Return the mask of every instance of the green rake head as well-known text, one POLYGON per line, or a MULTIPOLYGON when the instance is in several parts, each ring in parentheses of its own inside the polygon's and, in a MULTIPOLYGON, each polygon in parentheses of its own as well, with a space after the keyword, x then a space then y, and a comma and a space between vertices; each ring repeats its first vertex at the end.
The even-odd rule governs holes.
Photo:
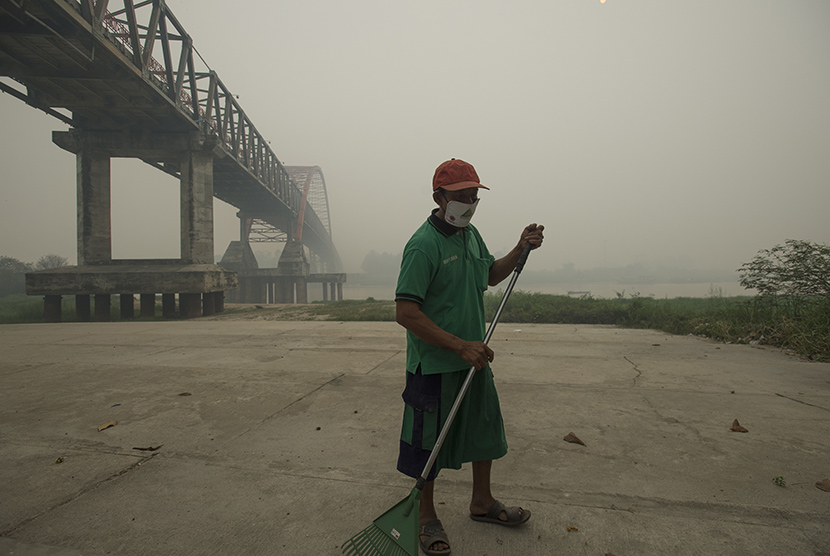
POLYGON ((418 556, 419 545, 418 537, 419 514, 418 509, 421 490, 415 488, 409 495, 377 519, 365 529, 344 543, 341 548, 344 555, 349 556, 418 556))

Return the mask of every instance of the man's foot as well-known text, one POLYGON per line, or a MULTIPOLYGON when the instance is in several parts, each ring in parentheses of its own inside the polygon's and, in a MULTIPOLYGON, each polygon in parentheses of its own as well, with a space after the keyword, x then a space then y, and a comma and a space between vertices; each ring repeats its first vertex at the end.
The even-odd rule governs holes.
POLYGON ((448 538, 439 519, 434 519, 421 525, 419 532, 419 542, 422 550, 428 556, 449 556, 451 552, 448 538))
POLYGON ((495 501, 485 513, 477 513, 472 506, 470 516, 473 520, 487 523, 491 523, 511 527, 523 524, 531 518, 531 512, 516 506, 506 507, 500 501, 495 501))

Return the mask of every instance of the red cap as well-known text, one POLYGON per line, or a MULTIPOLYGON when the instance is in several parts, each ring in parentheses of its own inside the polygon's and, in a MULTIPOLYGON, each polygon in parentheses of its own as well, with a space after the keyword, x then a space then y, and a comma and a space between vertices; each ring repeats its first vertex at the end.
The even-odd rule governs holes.
POLYGON ((488 187, 481 185, 478 175, 472 165, 459 159, 454 158, 441 164, 436 170, 433 179, 433 192, 441 188, 450 191, 456 191, 474 187, 489 189, 488 187))

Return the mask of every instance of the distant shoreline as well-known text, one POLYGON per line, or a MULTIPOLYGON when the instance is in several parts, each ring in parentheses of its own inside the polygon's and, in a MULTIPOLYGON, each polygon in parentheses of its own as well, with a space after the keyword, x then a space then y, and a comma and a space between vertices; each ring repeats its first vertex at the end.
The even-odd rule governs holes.
MULTIPOLYGON (((523 282, 521 276, 515 288, 526 292, 568 296, 570 292, 590 292, 590 296, 596 298, 614 299, 620 297, 653 297, 658 299, 684 297, 704 298, 709 297, 723 297, 752 296, 755 292, 744 288, 736 281, 685 283, 618 283, 614 282, 568 283, 545 283, 523 282)), ((380 300, 394 300, 395 284, 355 284, 347 282, 343 289, 344 299, 353 300, 363 300, 371 297, 380 300)), ((309 288, 309 294, 313 297, 317 292, 309 288)), ((499 290, 500 285, 488 290, 494 292, 499 290)), ((323 292, 319 292, 320 300, 323 292)))

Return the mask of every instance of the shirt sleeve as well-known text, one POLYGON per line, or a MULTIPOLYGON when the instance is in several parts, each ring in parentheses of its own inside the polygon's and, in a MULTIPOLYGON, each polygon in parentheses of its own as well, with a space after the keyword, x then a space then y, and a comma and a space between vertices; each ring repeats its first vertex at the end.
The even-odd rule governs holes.
POLYGON ((400 300, 412 301, 422 306, 434 273, 434 266, 427 255, 422 250, 415 248, 407 248, 404 252, 396 289, 395 301, 400 300))

